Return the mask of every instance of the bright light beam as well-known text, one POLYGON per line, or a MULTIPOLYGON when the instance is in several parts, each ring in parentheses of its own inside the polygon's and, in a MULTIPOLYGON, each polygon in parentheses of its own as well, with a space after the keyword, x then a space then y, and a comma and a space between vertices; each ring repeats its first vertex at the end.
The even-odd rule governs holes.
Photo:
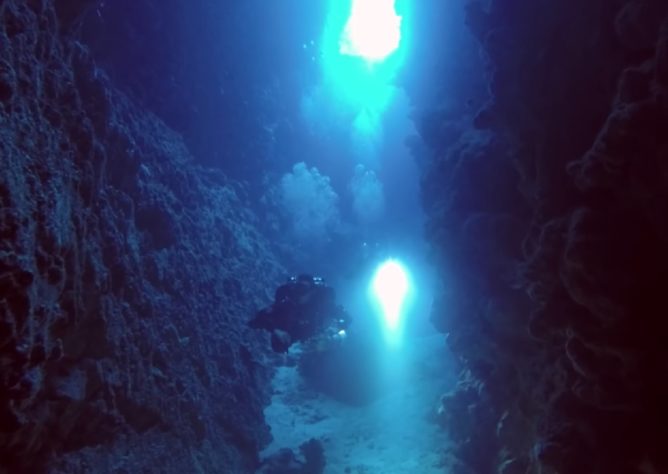
POLYGON ((391 332, 395 332, 399 329, 401 320, 402 307, 409 291, 409 282, 407 274, 402 265, 398 261, 390 259, 384 262, 378 269, 375 274, 372 285, 373 292, 379 303, 382 310, 386 327, 391 332))
POLYGON ((401 24, 402 18, 395 12, 395 0, 353 0, 350 16, 345 26, 340 39, 339 50, 341 54, 361 57, 370 62, 380 62, 398 49, 401 39, 401 24))
POLYGON ((320 56, 326 96, 331 98, 331 111, 343 121, 354 117, 349 124, 360 137, 371 138, 370 144, 382 133, 384 113, 394 99, 397 89, 394 84, 397 72, 404 63, 409 50, 410 38, 411 0, 329 0, 326 21, 322 36, 320 56))

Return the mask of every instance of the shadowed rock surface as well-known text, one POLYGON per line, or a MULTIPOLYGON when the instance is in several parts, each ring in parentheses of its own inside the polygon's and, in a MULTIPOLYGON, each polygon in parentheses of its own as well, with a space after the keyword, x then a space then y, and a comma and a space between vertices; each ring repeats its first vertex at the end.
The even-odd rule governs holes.
POLYGON ((0 3, 0 412, 0 456, 5 472, 38 472, 49 465, 49 472, 220 472, 221 465, 233 472, 253 472, 259 448, 270 439, 261 411, 268 401, 270 372, 261 361, 267 342, 244 325, 246 318, 267 299, 266 290, 279 280, 281 271, 263 237, 255 230, 254 217, 239 196, 239 187, 220 174, 194 166, 181 138, 154 116, 137 108, 112 86, 81 45, 65 36, 69 19, 78 17, 77 9, 55 10, 51 1, 28 2, 9 0, 0 3))
POLYGON ((438 264, 444 271, 444 290, 433 311, 433 320, 449 337, 449 345, 462 360, 463 370, 458 388, 442 398, 442 421, 458 443, 454 473, 513 472, 607 473, 668 472, 668 458, 662 444, 668 438, 665 289, 668 273, 668 177, 666 161, 668 154, 668 78, 668 4, 660 1, 495 1, 470 3, 466 19, 481 46, 487 67, 489 99, 458 139, 431 132, 461 118, 425 109, 421 134, 433 152, 423 184, 423 202, 430 216, 428 230, 438 264))

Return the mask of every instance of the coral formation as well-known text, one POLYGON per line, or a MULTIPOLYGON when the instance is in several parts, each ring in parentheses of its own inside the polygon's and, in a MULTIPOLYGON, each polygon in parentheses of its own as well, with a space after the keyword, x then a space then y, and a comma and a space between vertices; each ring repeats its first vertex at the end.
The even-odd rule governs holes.
POLYGON ((304 162, 299 162, 294 165, 291 172, 285 174, 281 179, 279 187, 279 200, 281 209, 290 221, 293 232, 299 238, 306 239, 311 238, 317 241, 327 238, 327 235, 339 225, 338 195, 331 186, 329 177, 322 175, 318 169, 314 167, 308 168, 304 162))
POLYGON ((244 326, 245 319, 267 298, 266 289, 276 284, 282 271, 242 200, 239 186, 220 174, 195 166, 181 138, 154 116, 138 108, 112 86, 84 48, 67 34, 89 2, 69 2, 67 9, 48 0, 33 2, 9 0, 0 3, 0 392, 0 460, 9 472, 39 472, 47 463, 51 472, 218 472, 222 465, 234 472, 253 472, 259 449, 271 436, 261 413, 269 398, 268 385, 270 374, 261 360, 266 342, 244 326))
POLYGON ((500 1, 470 3, 467 20, 486 57, 490 97, 458 140, 428 131, 450 118, 432 110, 423 110, 422 136, 433 153, 423 184, 423 200, 429 216, 428 232, 439 266, 450 276, 433 311, 434 322, 449 335, 449 344, 466 368, 458 388, 443 398, 443 421, 457 441, 455 472, 518 472, 619 473, 668 471, 668 459, 659 440, 667 439, 665 339, 667 324, 661 310, 668 266, 666 210, 668 183, 666 169, 668 109, 666 71, 668 35, 668 5, 652 0, 573 2, 500 1))

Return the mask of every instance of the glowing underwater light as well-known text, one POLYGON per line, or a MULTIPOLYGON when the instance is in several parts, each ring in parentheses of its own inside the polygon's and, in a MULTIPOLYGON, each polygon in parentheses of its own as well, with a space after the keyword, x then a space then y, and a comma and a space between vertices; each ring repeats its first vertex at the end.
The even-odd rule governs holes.
POLYGON ((326 87, 343 115, 353 114, 358 123, 353 124, 359 133, 370 135, 377 133, 383 113, 391 102, 395 94, 394 79, 407 54, 407 41, 410 37, 410 15, 409 0, 328 0, 329 9, 321 42, 321 64, 326 87))
POLYGON ((378 301, 381 307, 387 329, 391 331, 395 331, 399 328, 403 304, 409 291, 409 281, 407 273, 403 266, 396 260, 391 259, 386 261, 378 268, 373 279, 372 287, 374 294, 378 301))
POLYGON ((353 0, 350 16, 344 28, 339 44, 339 50, 341 54, 361 57, 371 62, 381 61, 398 49, 401 39, 401 24, 402 18, 395 12, 395 0, 353 0))

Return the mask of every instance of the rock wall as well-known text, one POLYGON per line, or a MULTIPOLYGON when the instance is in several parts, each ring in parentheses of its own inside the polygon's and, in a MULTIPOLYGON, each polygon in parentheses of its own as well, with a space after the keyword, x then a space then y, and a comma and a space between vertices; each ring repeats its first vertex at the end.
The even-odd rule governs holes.
POLYGON ((463 372, 457 389, 443 397, 442 422, 456 439, 454 473, 599 473, 668 472, 668 456, 662 445, 668 437, 665 283, 668 279, 668 29, 668 3, 659 0, 577 1, 494 0, 469 3, 467 17, 487 63, 489 99, 457 140, 432 131, 455 119, 435 110, 423 110, 422 135, 433 153, 423 184, 423 200, 429 216, 428 234, 444 277, 444 288, 432 315, 438 327, 449 334, 449 345, 462 360, 463 372))
POLYGON ((308 147, 299 106, 305 89, 317 79, 320 67, 310 58, 314 53, 305 49, 305 43, 320 36, 325 2, 248 0, 240 2, 197 0, 115 0, 102 2, 94 13, 86 16, 81 29, 82 41, 89 46, 96 61, 104 67, 116 85, 144 107, 155 113, 171 127, 178 130, 198 163, 225 168, 229 176, 255 185, 258 193, 265 191, 264 175, 276 169, 283 173, 291 167, 308 147))
POLYGON ((245 327, 244 321, 269 298, 265 291, 278 281, 281 271, 266 241, 257 233, 254 216, 247 208, 243 189, 220 174, 194 166, 182 139, 151 114, 136 107, 111 85, 104 72, 97 68, 86 49, 68 36, 81 12, 94 2, 70 2, 55 9, 52 0, 3 0, 0 9, 0 472, 165 472, 253 472, 258 450, 270 437, 262 415, 270 372, 261 365, 267 341, 245 327))

